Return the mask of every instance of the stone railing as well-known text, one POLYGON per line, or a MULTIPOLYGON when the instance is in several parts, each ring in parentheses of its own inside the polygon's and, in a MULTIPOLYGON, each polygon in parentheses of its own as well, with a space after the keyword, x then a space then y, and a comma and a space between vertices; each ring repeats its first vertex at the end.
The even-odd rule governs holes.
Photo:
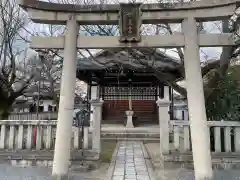
MULTIPOLYGON (((222 121, 208 121, 208 123, 210 134, 210 139, 211 148, 212 152, 220 153, 221 152, 240 152, 240 122, 222 121)), ((179 151, 183 153, 190 152, 191 150, 190 130, 190 126, 189 121, 170 121, 170 132, 172 129, 173 139, 173 148, 174 150, 179 151)), ((201 133, 198 135, 201 136, 201 133)))
MULTIPOLYGON (((39 121, 33 120, 1 120, 0 123, 0 149, 18 149, 20 150, 25 149, 40 150, 44 149, 45 150, 49 150, 54 149, 55 136, 56 132, 56 127, 57 121, 53 120, 43 120, 39 121)), ((72 130, 72 139, 71 143, 72 145, 72 149, 80 149, 81 144, 80 143, 80 139, 81 137, 79 128, 73 127, 72 130)))
POLYGON ((57 112, 42 112, 37 115, 37 113, 11 113, 8 118, 8 120, 57 120, 57 116, 58 116, 57 112))

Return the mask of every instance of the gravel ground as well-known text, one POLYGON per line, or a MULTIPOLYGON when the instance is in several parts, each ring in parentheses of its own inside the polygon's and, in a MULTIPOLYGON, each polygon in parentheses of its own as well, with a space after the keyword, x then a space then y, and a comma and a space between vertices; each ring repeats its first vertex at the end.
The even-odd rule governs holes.
MULTIPOLYGON (((194 174, 193 170, 183 168, 173 169, 164 169, 164 170, 160 168, 160 162, 156 163, 153 162, 153 164, 155 164, 155 172, 156 180, 194 180, 194 174)), ((214 180, 240 180, 240 171, 238 170, 215 170, 214 173, 214 180)), ((159 147, 160 147, 159 143, 150 143, 145 145, 152 159, 153 160, 159 161, 160 154, 158 153, 160 152, 159 147)))
MULTIPOLYGON (((10 165, 1 164, 0 167, 0 180, 51 180, 51 169, 49 168, 27 167, 28 168, 14 167, 10 165)), ((86 180, 80 175, 74 175, 73 180, 86 180)))
MULTIPOLYGON (((51 168, 37 167, 30 167, 24 168, 18 167, 14 167, 10 165, 4 164, 0 164, 0 180, 51 180, 51 168)), ((87 173, 71 173, 72 177, 72 179, 70 180, 104 180, 107 168, 108 168, 108 165, 107 164, 103 164, 100 169, 87 173)))

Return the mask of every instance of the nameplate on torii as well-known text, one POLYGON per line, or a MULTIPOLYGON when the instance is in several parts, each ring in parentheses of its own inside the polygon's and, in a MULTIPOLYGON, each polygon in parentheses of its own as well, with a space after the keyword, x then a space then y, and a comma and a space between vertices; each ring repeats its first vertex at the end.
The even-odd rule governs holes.
POLYGON ((122 3, 120 4, 119 19, 119 26, 120 36, 119 41, 124 43, 133 42, 140 42, 141 40, 140 30, 141 26, 141 20, 140 15, 141 17, 141 12, 140 8, 141 4, 139 3, 122 3))

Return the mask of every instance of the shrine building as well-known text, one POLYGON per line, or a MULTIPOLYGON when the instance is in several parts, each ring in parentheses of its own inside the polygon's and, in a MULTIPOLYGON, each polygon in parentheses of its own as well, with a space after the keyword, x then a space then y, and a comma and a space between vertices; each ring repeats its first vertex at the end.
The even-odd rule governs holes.
MULTIPOLYGON (((144 55, 148 53, 149 49, 143 49, 134 52, 134 55, 124 50, 116 50, 110 52, 105 50, 95 54, 94 57, 81 59, 78 61, 77 78, 88 83, 88 95, 89 99, 101 99, 104 101, 102 111, 102 123, 109 124, 125 124, 127 118, 126 111, 133 111, 133 122, 134 126, 148 124, 159 124, 157 106, 156 102, 158 98, 164 98, 171 101, 170 112, 171 117, 173 117, 173 90, 161 80, 161 78, 157 78, 155 73, 145 66, 139 63, 136 57, 140 58, 144 55)), ((153 58, 156 69, 162 68, 164 72, 167 72, 174 76, 176 80, 180 78, 181 75, 177 68, 181 64, 180 60, 169 56, 159 50, 154 54, 153 58)), ((149 65, 153 62, 149 61, 149 65)))

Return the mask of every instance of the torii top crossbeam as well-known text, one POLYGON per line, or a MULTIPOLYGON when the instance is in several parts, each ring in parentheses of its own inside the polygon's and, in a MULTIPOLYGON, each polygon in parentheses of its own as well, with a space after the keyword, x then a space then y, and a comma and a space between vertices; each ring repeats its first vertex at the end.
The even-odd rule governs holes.
MULTIPOLYGON (((52 3, 33 0, 21 0, 19 4, 22 7, 27 10, 32 20, 37 23, 54 24, 66 24, 70 16, 74 14, 75 19, 79 25, 114 24, 119 24, 119 16, 121 12, 121 5, 106 4, 90 5, 84 5, 62 4, 52 3)), ((181 23, 184 19, 191 17, 199 21, 221 20, 230 18, 235 10, 240 6, 240 0, 216 0, 214 1, 201 1, 185 3, 171 4, 164 4, 160 3, 156 4, 141 4, 139 8, 140 12, 137 18, 140 22, 135 23, 135 27, 141 24, 156 24, 164 22, 177 22, 181 23)), ((136 39, 142 39, 135 43, 123 43, 119 42, 119 37, 111 36, 80 36, 77 42, 77 48, 82 49, 95 49, 118 48, 142 48, 146 47, 161 48, 159 47, 169 48, 184 47, 185 44, 184 35, 180 33, 180 34, 158 36, 142 36, 136 35, 136 39)), ((232 46, 236 45, 231 33, 222 33, 220 34, 199 34, 198 46, 203 47, 232 46)), ((64 36, 61 37, 33 37, 31 47, 35 49, 47 48, 54 49, 64 49, 64 36)), ((139 27, 136 27, 138 33, 139 31, 139 27)), ((121 24, 120 22, 120 27, 124 27, 121 24)))
MULTIPOLYGON (((179 23, 185 18, 189 17, 193 17, 200 21, 222 20, 230 17, 235 10, 240 4, 240 0, 226 0, 222 1, 218 0, 209 0, 205 1, 201 1, 184 3, 169 4, 171 3, 142 4, 141 8, 142 14, 142 23, 147 24, 153 24, 165 22, 167 21, 168 23, 173 22, 179 23)), ((92 25, 97 24, 117 24, 119 17, 118 18, 120 6, 121 5, 111 4, 81 5, 63 4, 45 2, 34 0, 21 0, 19 4, 24 8, 30 11, 31 17, 34 22, 43 23, 49 23, 60 24, 65 23, 68 19, 69 13, 76 13, 76 19, 79 23, 84 25, 88 24, 92 25)))

